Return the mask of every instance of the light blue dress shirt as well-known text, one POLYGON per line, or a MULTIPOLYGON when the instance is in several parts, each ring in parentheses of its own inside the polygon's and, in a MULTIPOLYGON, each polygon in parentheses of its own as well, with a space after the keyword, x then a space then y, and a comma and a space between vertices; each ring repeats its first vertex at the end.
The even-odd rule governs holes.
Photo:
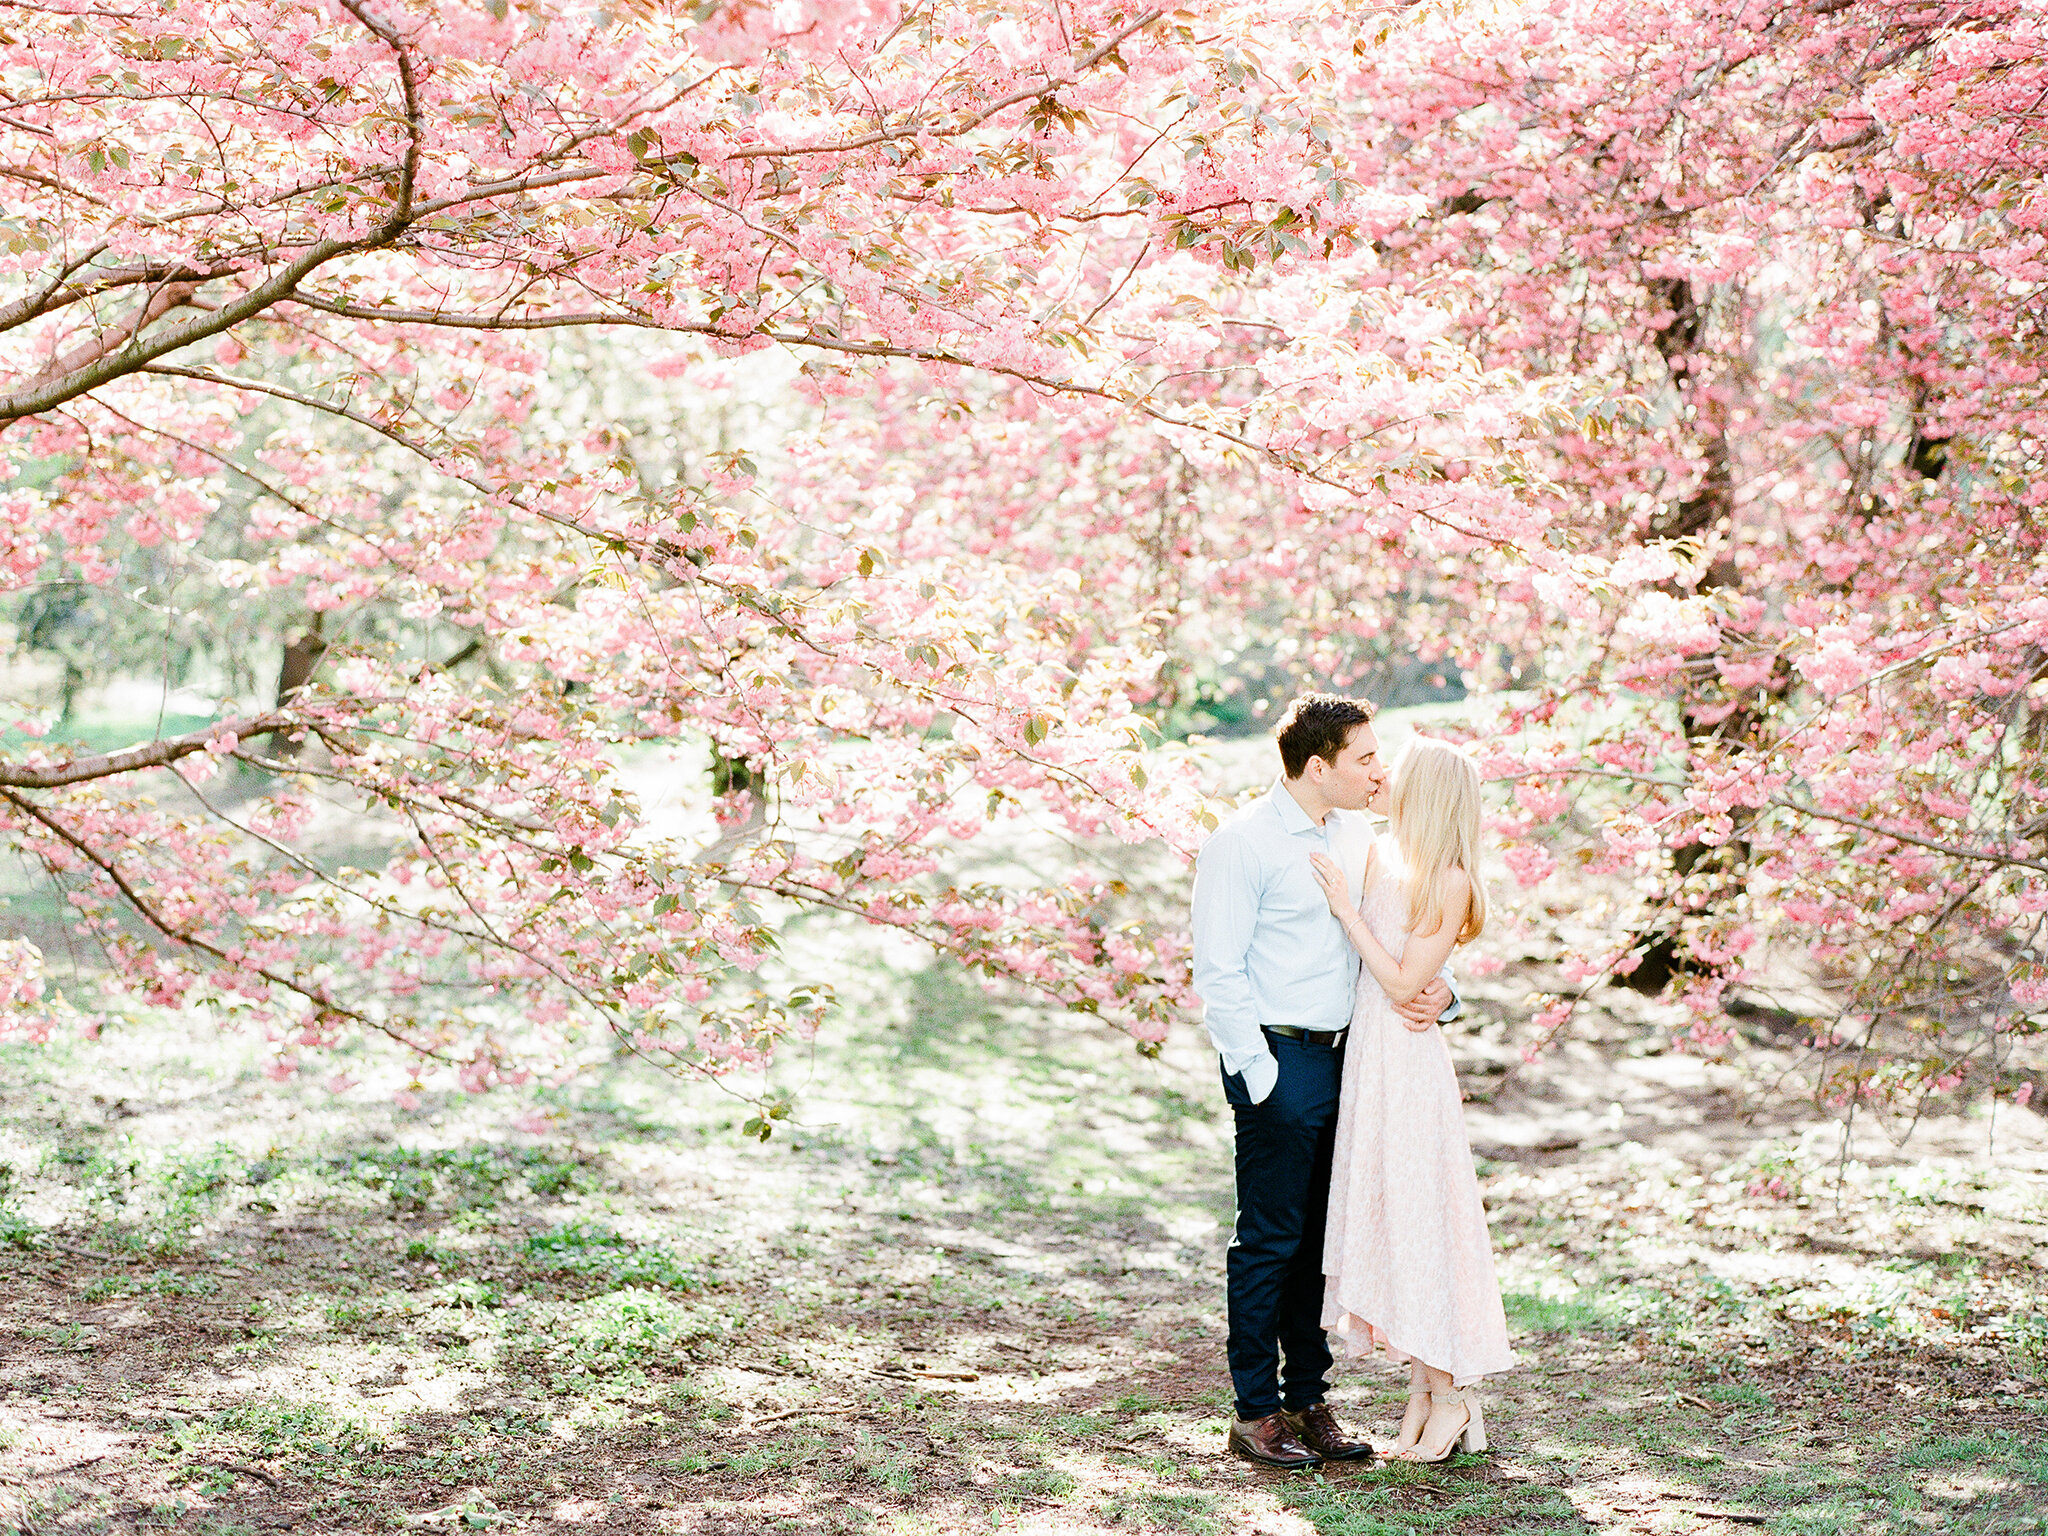
POLYGON ((1360 961, 1314 877, 1311 855, 1323 853, 1347 869, 1355 900, 1371 833, 1364 814, 1333 809, 1318 827, 1278 779, 1268 793, 1231 815, 1205 843, 1197 857, 1192 919, 1193 986, 1205 1004, 1204 1020, 1227 1072, 1241 1073, 1252 1102, 1263 1102, 1277 1081, 1277 1065, 1260 1030, 1267 1024, 1333 1032, 1346 1027, 1351 1017, 1360 961))
MULTIPOLYGON (((1310 856, 1324 853, 1346 870, 1354 903, 1360 898, 1364 866, 1373 841, 1373 825, 1362 812, 1332 810, 1318 827, 1279 780, 1267 794, 1236 812, 1205 842, 1196 861, 1191 933, 1194 990, 1203 999, 1205 1024, 1227 1072, 1242 1074, 1250 1101, 1260 1103, 1271 1093, 1279 1069, 1260 1029, 1273 1024, 1323 1032, 1344 1029, 1353 1014, 1360 961, 1315 878, 1310 856)), ((1454 1018, 1462 1006, 1453 987, 1453 1001, 1440 1017, 1454 1018)))

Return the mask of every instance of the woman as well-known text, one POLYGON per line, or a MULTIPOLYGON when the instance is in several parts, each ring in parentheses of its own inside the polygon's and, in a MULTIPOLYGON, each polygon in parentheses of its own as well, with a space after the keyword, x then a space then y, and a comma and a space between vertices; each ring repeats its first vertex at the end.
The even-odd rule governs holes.
POLYGON ((1316 876, 1363 962, 1346 1048, 1323 1265, 1326 1281, 1323 1322, 1353 1355, 1379 1347, 1410 1366, 1410 1395, 1393 1457, 1428 1463, 1487 1448, 1483 1417, 1470 1385, 1513 1364, 1454 1068, 1437 1027, 1406 1024, 1392 1007, 1425 987, 1456 946, 1480 934, 1488 905, 1478 871, 1480 774, 1469 756, 1449 743, 1419 738, 1409 745, 1370 808, 1389 817, 1391 835, 1376 839, 1362 875, 1362 913, 1339 866, 1316 855, 1316 876))

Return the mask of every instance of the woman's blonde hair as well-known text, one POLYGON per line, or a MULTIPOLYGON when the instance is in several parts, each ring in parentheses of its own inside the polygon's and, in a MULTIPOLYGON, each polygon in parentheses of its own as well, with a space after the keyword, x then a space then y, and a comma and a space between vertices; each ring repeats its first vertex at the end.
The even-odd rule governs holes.
POLYGON ((1456 942, 1469 943, 1482 932, 1488 915, 1488 901, 1480 870, 1480 770, 1467 752, 1449 742, 1416 736, 1401 752, 1392 779, 1390 825, 1406 866, 1409 932, 1433 933, 1445 919, 1441 877, 1450 866, 1461 867, 1470 883, 1470 907, 1456 942))

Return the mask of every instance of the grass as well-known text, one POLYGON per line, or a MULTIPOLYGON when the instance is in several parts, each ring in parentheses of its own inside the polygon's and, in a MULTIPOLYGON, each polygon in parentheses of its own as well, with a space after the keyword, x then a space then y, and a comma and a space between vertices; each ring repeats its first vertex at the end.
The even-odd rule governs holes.
POLYGON ((534 1147, 512 1148, 499 1145, 474 1145, 460 1148, 380 1148, 360 1150, 327 1160, 325 1171, 334 1183, 357 1186, 378 1196, 393 1209, 405 1212, 490 1210, 521 1195, 556 1197, 597 1188, 595 1174, 583 1161, 534 1147))
POLYGON ((538 1270, 586 1275, 611 1285, 633 1285, 689 1292, 716 1283, 715 1273, 686 1263, 664 1244, 636 1244, 601 1222, 581 1221, 561 1224, 525 1237, 522 1251, 529 1264, 538 1270))
POLYGON ((1505 1292, 1502 1297, 1504 1309, 1512 1326, 1532 1333, 1553 1334, 1582 1334, 1609 1331, 1618 1321, 1614 1307, 1597 1297, 1574 1296, 1567 1298, 1548 1297, 1520 1292, 1505 1292))
POLYGON ((381 1450, 384 1439, 360 1419, 344 1415, 322 1403, 255 1399, 213 1416, 205 1422, 212 1435, 232 1440, 259 1455, 288 1458, 354 1456, 381 1450))
MULTIPOLYGON (((194 1031, 0 1052, 0 1350, 11 1360, 0 1416, 0 1517, 63 1529, 544 1530, 602 1522, 608 1531, 709 1533, 981 1531, 1008 1519, 1063 1533, 1176 1532, 1207 1536, 1308 1527, 1323 1536, 1570 1536, 1727 1530, 1688 1509, 1758 1512, 1767 1535, 2040 1531, 2048 1486, 2048 1365, 2039 1270, 1966 1245, 1944 1260, 1804 1253, 1816 1213, 1748 1194, 1756 1156, 1702 1162, 1646 1145, 1575 1159, 1491 1157, 1486 1181, 1521 1370, 1488 1390, 1494 1453, 1431 1468, 1383 1465, 1268 1475, 1222 1454, 1221 1259, 1229 1222, 1228 1139, 1199 1046, 1181 1039, 1155 1067, 1104 1037, 918 972, 902 986, 846 960, 847 1033, 788 1070, 810 1074, 797 1127, 764 1146, 742 1139, 722 1101, 618 1069, 583 1087, 546 1092, 547 1136, 511 1132, 520 1101, 445 1099, 407 1113, 294 1088, 257 1094, 237 1044, 194 1031), (120 1448, 76 1475, 55 1447, 83 1425, 120 1448)), ((1955 1211, 1952 1192, 2033 1210, 2009 1169, 1968 1175, 1860 1174, 1853 1219, 1903 1251, 1955 1211)), ((1339 1411, 1383 1433, 1400 1411, 1395 1374, 1363 1362, 1340 1369, 1339 1411)), ((1774 1137, 1771 1166, 1801 1170, 1798 1136, 1774 1137)))

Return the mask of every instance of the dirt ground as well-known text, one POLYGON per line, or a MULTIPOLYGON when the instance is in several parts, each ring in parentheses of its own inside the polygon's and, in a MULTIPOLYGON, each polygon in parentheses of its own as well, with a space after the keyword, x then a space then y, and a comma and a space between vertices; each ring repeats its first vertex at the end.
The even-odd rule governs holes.
MULTIPOLYGON (((1226 1456, 1221 1260, 1231 1214, 1229 1135, 1212 1057, 1190 1027, 1153 1063, 1089 1022, 996 1005, 940 968, 848 948, 845 1016, 827 1041, 778 1069, 800 1109, 765 1146, 739 1136, 747 1108, 710 1085, 677 1085, 629 1068, 555 1092, 392 1106, 390 1065, 365 1056, 348 1091, 264 1081, 252 1046, 185 1019, 114 1022, 99 1041, 0 1050, 0 1532, 388 1531, 822 1532, 1567 1533, 2038 1531, 2048 1528, 2048 1124, 2023 1110, 1931 1118, 1900 1143, 1867 1115, 1853 1134, 1764 1089, 1788 1059, 1753 1041, 1727 1066, 1671 1051, 1658 1007, 1619 992, 1558 1052, 1522 1063, 1517 971, 1475 985, 1472 1012, 1453 1031, 1522 1368, 1488 1392, 1492 1453, 1447 1465, 1272 1474, 1226 1456)), ((1401 1401, 1389 1366, 1345 1364, 1336 1401, 1351 1420, 1388 1435, 1401 1401)))

